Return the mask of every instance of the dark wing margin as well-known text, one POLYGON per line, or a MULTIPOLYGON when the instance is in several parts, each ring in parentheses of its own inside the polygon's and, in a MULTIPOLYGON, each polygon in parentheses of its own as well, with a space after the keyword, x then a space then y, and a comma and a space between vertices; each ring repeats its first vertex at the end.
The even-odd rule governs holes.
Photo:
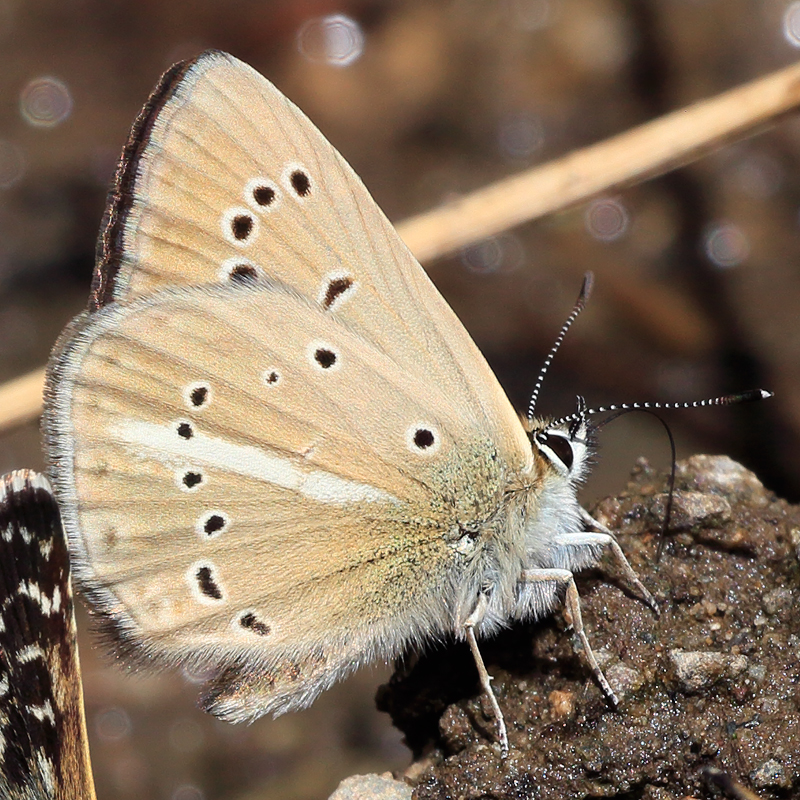
POLYGON ((91 289, 89 304, 90 311, 96 311, 114 300, 116 281, 119 272, 125 224, 135 195, 140 160, 149 143, 152 130, 162 108, 169 101, 187 73, 198 62, 196 58, 177 63, 164 73, 136 120, 123 150, 108 197, 96 247, 96 260, 91 289))
POLYGON ((69 558, 58 507, 45 476, 23 469, 0 477, 0 800, 92 800, 95 796, 90 766, 70 578, 69 558))

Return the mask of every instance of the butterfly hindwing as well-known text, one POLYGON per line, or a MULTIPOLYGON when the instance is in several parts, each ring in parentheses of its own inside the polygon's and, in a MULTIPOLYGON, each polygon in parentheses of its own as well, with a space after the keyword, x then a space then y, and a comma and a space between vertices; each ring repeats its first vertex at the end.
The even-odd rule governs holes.
POLYGON ((434 382, 420 398, 417 378, 399 369, 377 344, 365 340, 341 320, 286 287, 254 282, 243 285, 176 289, 98 311, 62 358, 47 424, 80 580, 96 607, 108 617, 124 647, 140 658, 171 664, 190 662, 212 668, 238 665, 265 697, 229 715, 254 715, 310 700, 328 682, 378 655, 394 655, 404 641, 447 630, 453 615, 442 586, 456 582, 468 594, 470 578, 455 561, 462 530, 505 519, 509 476, 520 470, 434 382), (290 698, 268 696, 277 675, 294 671, 290 698))
POLYGON ((0 478, 0 798, 7 800, 84 800, 95 797, 89 761, 67 549, 56 502, 45 477, 29 471, 18 471, 0 478))

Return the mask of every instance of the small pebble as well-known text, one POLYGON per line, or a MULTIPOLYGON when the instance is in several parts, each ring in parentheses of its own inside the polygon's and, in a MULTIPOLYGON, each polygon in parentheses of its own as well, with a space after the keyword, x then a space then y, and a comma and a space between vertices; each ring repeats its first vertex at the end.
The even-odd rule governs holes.
MULTIPOLYGON (((708 494, 692 491, 676 491, 673 496, 670 525, 670 529, 674 531, 683 531, 701 527, 717 527, 730 520, 732 516, 732 507, 726 498, 715 494, 708 494)), ((652 511, 657 514, 659 519, 663 519, 667 501, 667 494, 658 495, 653 505, 652 511)))
POLYGON ((621 663, 617 663, 605 671, 607 680, 620 700, 639 689, 644 684, 644 677, 642 673, 621 663))
POLYGON ((798 560, 800 560, 800 528, 793 528, 790 532, 790 536, 792 544, 795 549, 795 554, 798 560))
POLYGON ((762 764, 751 773, 750 777, 753 784, 756 788, 761 789, 773 787, 784 788, 789 788, 789 783, 783 765, 775 759, 770 759, 762 764))
POLYGON ((780 709, 780 700, 775 697, 763 697, 759 703, 762 713, 769 715, 774 715, 778 713, 780 709))
POLYGON ((787 588, 777 588, 764 595, 762 599, 762 606, 765 612, 770 615, 774 615, 791 608, 794 600, 793 592, 787 588))
POLYGON ((351 776, 343 780, 328 800, 412 800, 412 788, 404 782, 395 780, 390 774, 379 775, 373 774, 351 776))
POLYGON ((564 691, 554 690, 548 696, 552 714, 554 718, 561 719, 565 719, 573 717, 575 713, 575 697, 573 693, 564 691))
POLYGON ((669 656, 679 683, 685 692, 693 692, 716 683, 719 679, 736 677, 746 669, 748 663, 746 657, 733 655, 710 651, 687 651, 676 649, 670 651, 669 656))
POLYGON ((755 474, 726 456, 696 455, 679 464, 678 473, 680 477, 694 482, 694 488, 701 492, 711 492, 735 499, 744 499, 758 505, 765 505, 768 501, 764 487, 755 474))
POLYGON ((676 800, 676 796, 663 787, 653 785, 649 785, 644 788, 642 795, 642 800, 676 800))

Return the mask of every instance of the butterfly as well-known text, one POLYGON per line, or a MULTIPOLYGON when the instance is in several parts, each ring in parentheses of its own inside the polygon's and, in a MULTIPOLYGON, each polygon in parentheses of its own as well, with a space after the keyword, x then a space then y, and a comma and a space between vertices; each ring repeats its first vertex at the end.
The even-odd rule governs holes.
POLYGON ((475 344, 347 163, 296 106, 254 70, 226 53, 211 51, 168 70, 136 121, 118 168, 102 227, 89 306, 64 332, 49 363, 44 418, 46 456, 71 548, 77 581, 121 658, 137 666, 188 667, 208 675, 201 705, 221 718, 243 721, 305 707, 321 692, 367 662, 395 657, 407 647, 454 635, 468 640, 506 752, 507 736, 476 641, 517 620, 538 617, 564 603, 589 662, 608 699, 615 700, 586 639, 573 574, 610 553, 623 577, 653 605, 609 530, 591 518, 575 497, 592 454, 592 430, 585 406, 560 421, 518 416, 475 344))
POLYGON ((89 757, 67 547, 56 501, 46 477, 25 469, 0 477, 0 800, 60 800, 95 797, 89 757))

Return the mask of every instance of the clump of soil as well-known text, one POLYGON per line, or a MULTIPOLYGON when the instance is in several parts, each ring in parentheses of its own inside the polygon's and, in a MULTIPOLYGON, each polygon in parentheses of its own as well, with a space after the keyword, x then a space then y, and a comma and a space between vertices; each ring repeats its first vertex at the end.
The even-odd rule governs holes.
POLYGON ((621 701, 619 711, 610 708, 558 617, 511 630, 482 646, 508 726, 511 751, 502 760, 487 705, 480 698, 475 670, 466 647, 453 646, 429 654, 397 674, 379 692, 379 704, 389 712, 419 759, 409 772, 417 800, 614 797, 657 798, 710 795, 708 769, 719 770, 766 798, 800 797, 800 510, 768 492, 754 475, 726 457, 697 456, 679 463, 670 537, 660 564, 654 562, 666 498, 666 479, 640 460, 625 491, 592 509, 594 516, 615 531, 632 565, 658 601, 661 612, 657 618, 639 599, 595 573, 585 573, 579 581, 585 625, 601 666, 621 701))

